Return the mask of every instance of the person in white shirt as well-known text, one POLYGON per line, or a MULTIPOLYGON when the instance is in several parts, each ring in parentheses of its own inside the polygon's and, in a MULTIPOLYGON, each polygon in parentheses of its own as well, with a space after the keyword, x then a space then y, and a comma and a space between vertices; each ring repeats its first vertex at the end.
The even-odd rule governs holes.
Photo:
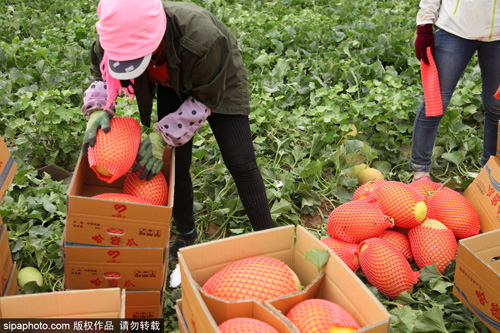
MULTIPOLYGON (((421 0, 416 20, 417 28, 417 36, 415 42, 415 52, 417 59, 429 65, 426 50, 430 48, 437 68, 443 108, 445 112, 458 82, 473 56, 477 51, 482 83, 482 100, 484 109, 483 148, 481 159, 481 165, 485 164, 491 156, 496 154, 498 122, 500 118, 500 101, 494 97, 500 82, 500 1, 496 0, 421 0)), ((426 117, 425 110, 425 102, 422 102, 414 123, 410 167, 414 172, 414 181, 422 177, 430 179, 431 159, 432 152, 440 121, 444 115, 426 117)))

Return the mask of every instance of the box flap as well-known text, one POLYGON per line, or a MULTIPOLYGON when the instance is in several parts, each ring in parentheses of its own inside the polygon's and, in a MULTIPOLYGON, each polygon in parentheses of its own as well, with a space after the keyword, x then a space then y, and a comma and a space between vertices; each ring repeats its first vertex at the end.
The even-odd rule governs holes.
POLYGON ((0 309, 4 318, 119 318, 124 312, 124 308, 122 308, 122 295, 119 288, 110 288, 106 289, 98 289, 50 292, 34 294, 13 296, 0 298, 0 309))
POLYGON ((9 188, 11 184, 15 174, 17 168, 17 164, 11 154, 5 142, 0 135, 0 200, 2 199, 5 193, 9 188))

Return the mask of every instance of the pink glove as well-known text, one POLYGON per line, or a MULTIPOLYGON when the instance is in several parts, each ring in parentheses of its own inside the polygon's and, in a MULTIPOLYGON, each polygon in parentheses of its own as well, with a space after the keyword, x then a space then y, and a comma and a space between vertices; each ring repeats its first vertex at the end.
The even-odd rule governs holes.
POLYGON ((432 52, 434 49, 434 45, 433 24, 426 24, 417 26, 417 36, 415 42, 415 54, 418 60, 422 60, 427 65, 429 65, 429 61, 427 55, 427 48, 430 47, 432 52))
MULTIPOLYGON (((104 110, 107 100, 107 92, 106 83, 103 81, 95 81, 88 87, 84 94, 83 105, 81 109, 85 116, 88 118, 90 114, 97 110, 104 110)), ((110 115, 110 117, 113 117, 115 113, 115 109, 113 105, 112 107, 106 110, 110 115)))
POLYGON ((192 97, 190 97, 179 107, 177 111, 166 116, 156 123, 154 124, 153 129, 158 132, 160 132, 167 145, 173 147, 182 145, 188 142, 192 138, 194 134, 205 122, 207 118, 211 113, 211 109, 206 106, 192 97))

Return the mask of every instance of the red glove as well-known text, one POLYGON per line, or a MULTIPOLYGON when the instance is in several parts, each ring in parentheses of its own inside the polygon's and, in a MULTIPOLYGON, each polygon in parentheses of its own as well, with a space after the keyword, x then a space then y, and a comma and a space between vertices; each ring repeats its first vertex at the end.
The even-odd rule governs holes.
POLYGON ((430 65, 428 60, 426 51, 429 46, 432 52, 434 48, 434 44, 433 25, 431 24, 426 24, 424 25, 417 25, 417 36, 415 42, 415 53, 418 60, 423 60, 425 64, 430 65))

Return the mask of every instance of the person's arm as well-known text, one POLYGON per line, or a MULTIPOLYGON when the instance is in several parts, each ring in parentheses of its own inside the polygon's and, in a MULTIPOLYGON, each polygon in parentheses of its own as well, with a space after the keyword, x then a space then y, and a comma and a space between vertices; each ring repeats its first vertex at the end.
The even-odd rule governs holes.
POLYGON ((233 56, 225 36, 222 35, 215 40, 205 54, 196 61, 191 71, 191 77, 192 87, 190 88, 191 96, 208 107, 213 109, 220 105, 224 97, 226 82, 226 78, 227 68, 231 57, 233 56))
POLYGON ((433 25, 437 18, 439 9, 441 4, 441 0, 420 0, 420 9, 417 15, 417 36, 415 42, 415 54, 418 60, 422 60, 425 64, 429 65, 429 61, 427 55, 427 49, 430 48, 432 52, 434 45, 434 36, 433 31, 434 27, 433 25))
POLYGON ((174 112, 166 116, 156 123, 155 123, 153 127, 155 131, 161 133, 163 138, 167 145, 173 147, 182 145, 188 142, 194 134, 205 122, 207 118, 211 113, 211 109, 193 97, 190 97, 183 102, 176 112, 174 112))
POLYGON ((437 19, 440 6, 441 6, 441 0, 421 0, 419 6, 420 8, 417 14, 416 21, 417 26, 419 25, 434 24, 437 19))

